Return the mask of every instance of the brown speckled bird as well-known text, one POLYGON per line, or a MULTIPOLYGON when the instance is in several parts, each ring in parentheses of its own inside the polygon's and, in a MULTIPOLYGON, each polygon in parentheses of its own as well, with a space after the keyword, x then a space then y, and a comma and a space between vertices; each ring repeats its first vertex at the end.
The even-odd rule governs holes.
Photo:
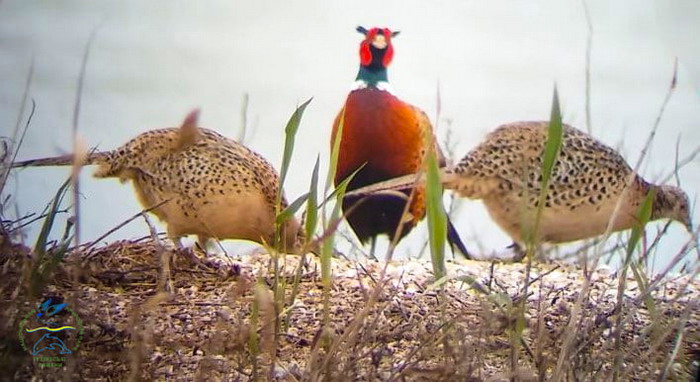
MULTIPOLYGON (((279 177, 274 167, 261 156, 239 143, 210 130, 197 127, 198 113, 197 109, 188 115, 180 128, 167 128, 148 131, 141 134, 116 150, 89 154, 85 163, 99 165, 94 175, 98 178, 119 178, 122 182, 131 181, 139 201, 146 209, 161 204, 151 212, 167 225, 167 235, 181 248, 180 237, 197 234, 199 246, 204 249, 210 238, 223 239, 242 239, 272 245, 275 226, 275 202, 279 186, 279 177)), ((299 248, 301 231, 297 220, 292 218, 283 225, 281 250, 291 250, 299 248)), ((67 165, 72 163, 73 155, 16 162, 12 167, 67 165)), ((282 209, 288 204, 283 196, 282 209)))
MULTIPOLYGON (((613 216, 612 231, 619 231, 631 228, 635 225, 640 206, 650 190, 656 190, 651 220, 667 218, 678 221, 691 230, 689 203, 686 193, 676 186, 651 184, 635 173, 619 153, 587 134, 564 124, 562 145, 558 160, 555 164, 546 197, 537 238, 541 242, 562 243, 598 236, 605 232, 613 216), (617 201, 622 198, 618 213, 614 215, 617 201), (631 177, 631 187, 625 192, 626 185, 631 177)), ((482 200, 494 220, 515 242, 522 251, 524 235, 534 222, 542 180, 542 157, 548 133, 548 122, 517 122, 501 126, 487 136, 485 140, 469 153, 455 167, 443 171, 442 180, 446 188, 454 190, 464 197, 482 200)), ((403 189, 413 184, 416 175, 409 175, 373 185, 356 191, 356 195, 403 189)))

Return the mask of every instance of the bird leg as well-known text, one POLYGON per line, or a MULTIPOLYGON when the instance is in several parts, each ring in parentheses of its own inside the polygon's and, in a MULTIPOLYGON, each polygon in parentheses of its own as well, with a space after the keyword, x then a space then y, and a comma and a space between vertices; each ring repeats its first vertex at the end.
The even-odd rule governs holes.
POLYGON ((163 245, 158 245, 159 250, 160 254, 160 273, 158 283, 159 289, 166 292, 171 293, 175 292, 175 290, 172 279, 171 274, 171 266, 172 260, 170 252, 164 249, 163 245))
POLYGON ((375 255, 375 251, 376 247, 377 236, 373 236, 370 240, 371 240, 371 243, 369 256, 371 260, 377 261, 377 259, 375 255))
POLYGON ((523 260, 526 254, 525 250, 516 242, 514 241, 513 243, 506 247, 506 249, 511 250, 513 255, 512 260, 514 262, 519 262, 523 260))
MULTIPOLYGON (((210 269, 218 270, 223 269, 227 271, 229 275, 240 275, 241 271, 241 267, 239 263, 233 260, 226 254, 227 261, 225 263, 226 266, 222 267, 222 264, 216 260, 209 257, 210 253, 208 250, 211 246, 212 238, 204 235, 198 235, 196 244, 198 249, 203 252, 205 257, 203 261, 203 264, 210 269)), ((218 244, 220 250, 226 253, 225 249, 221 245, 217 238, 215 243, 218 244)))
POLYGON ((523 260, 526 254, 526 252, 521 245, 514 241, 514 242, 501 250, 496 250, 491 256, 491 260, 495 261, 506 262, 519 262, 523 260))
POLYGON ((186 248, 182 243, 180 238, 172 238, 176 248, 176 251, 180 254, 187 256, 195 265, 204 270, 208 270, 212 268, 212 264, 205 262, 198 258, 193 248, 186 248))
POLYGON ((209 238, 205 236, 199 235, 198 234, 196 245, 199 250, 204 254, 205 258, 208 258, 208 253, 207 249, 208 249, 209 238))

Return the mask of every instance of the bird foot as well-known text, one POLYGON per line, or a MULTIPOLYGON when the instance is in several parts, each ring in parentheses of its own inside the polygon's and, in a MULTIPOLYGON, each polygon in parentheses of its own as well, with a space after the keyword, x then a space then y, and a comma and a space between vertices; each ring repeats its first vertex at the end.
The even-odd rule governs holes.
POLYGON ((208 258, 201 259, 195 252, 202 252, 196 250, 192 248, 178 248, 177 251, 179 255, 183 255, 190 259, 196 266, 201 269, 206 271, 217 270, 220 268, 220 265, 212 261, 208 258))
POLYGON ((525 256, 525 252, 518 243, 513 243, 501 250, 496 251, 492 254, 491 259, 493 260, 505 262, 519 262, 523 260, 525 256))
POLYGON ((213 256, 209 257, 206 252, 203 252, 205 257, 201 258, 195 254, 196 250, 190 250, 192 254, 188 255, 198 268, 208 272, 214 272, 225 277, 232 277, 239 276, 243 273, 241 263, 227 256, 213 256))

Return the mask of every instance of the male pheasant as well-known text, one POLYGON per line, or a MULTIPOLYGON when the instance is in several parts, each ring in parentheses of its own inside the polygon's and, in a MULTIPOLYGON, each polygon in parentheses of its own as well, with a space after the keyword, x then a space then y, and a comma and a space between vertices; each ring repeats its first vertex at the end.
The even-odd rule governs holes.
MULTIPOLYGON (((334 181, 336 186, 355 171, 360 169, 349 183, 348 190, 356 189, 373 183, 418 171, 423 163, 427 149, 426 137, 433 136, 431 123, 423 111, 399 99, 389 91, 387 69, 392 60, 394 52, 392 40, 399 32, 393 32, 386 28, 373 28, 369 30, 359 26, 356 30, 366 36, 360 45, 360 66, 354 89, 349 94, 344 106, 334 121, 331 140, 331 148, 342 123, 342 133, 338 156, 337 170, 334 181)), ((426 214, 425 187, 417 187, 407 213, 403 214, 406 204, 406 199, 390 196, 373 196, 361 201, 356 198, 344 198, 342 206, 350 226, 363 244, 371 240, 372 256, 378 234, 385 234, 392 238, 401 226, 400 238, 406 236, 426 214)), ((467 252, 450 221, 448 238, 467 257, 467 252)), ((441 165, 445 163, 439 148, 435 146, 441 165)), ((405 190, 407 196, 412 190, 405 190)))
MULTIPOLYGON (((610 223, 613 231, 627 230, 637 224, 639 209, 648 192, 655 190, 651 220, 667 218, 681 222, 692 233, 688 195, 676 186, 651 184, 635 173, 619 153, 587 134, 571 126, 564 125, 560 155, 554 166, 542 213, 537 239, 542 242, 563 243, 597 236, 605 233, 610 223), (615 214, 619 200, 621 205, 615 214)), ((454 167, 443 171, 441 177, 445 188, 454 190, 462 196, 473 199, 481 199, 494 220, 514 241, 516 253, 521 256, 526 233, 532 230, 538 204, 542 178, 542 157, 548 133, 548 122, 517 122, 501 126, 487 136, 485 140, 470 152, 454 167)), ((356 196, 380 193, 384 190, 402 190, 415 184, 416 175, 409 175, 366 187, 355 191, 356 196)))
MULTIPOLYGON (((123 182, 132 181, 138 199, 145 208, 156 206, 151 212, 166 224, 168 236, 181 248, 180 238, 187 235, 197 235, 200 246, 205 249, 210 238, 223 239, 242 239, 272 245, 275 231, 275 199, 280 186, 277 172, 263 157, 237 142, 208 129, 197 127, 198 111, 194 110, 188 115, 180 128, 167 128, 148 131, 139 135, 116 150, 89 154, 85 163, 99 165, 94 175, 98 178, 118 178, 123 182)), ((299 223, 293 218, 285 222, 283 227, 281 249, 292 250, 298 248, 301 232, 299 223)), ((73 154, 59 157, 40 159, 14 163, 12 167, 69 165, 73 162, 73 154)), ((286 207, 287 201, 282 197, 282 208, 286 207)))

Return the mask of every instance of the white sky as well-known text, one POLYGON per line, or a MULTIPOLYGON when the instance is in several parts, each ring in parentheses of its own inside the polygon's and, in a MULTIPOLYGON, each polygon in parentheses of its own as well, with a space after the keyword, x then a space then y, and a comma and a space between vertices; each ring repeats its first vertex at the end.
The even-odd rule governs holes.
MULTIPOLYGON (((91 30, 100 24, 89 60, 80 120, 80 133, 88 145, 111 150, 141 132, 155 128, 177 125, 192 107, 202 108, 201 124, 233 137, 240 127, 242 93, 250 93, 249 117, 256 129, 246 143, 280 168, 284 125, 297 104, 314 96, 302 123, 286 193, 291 200, 306 191, 316 154, 322 154, 322 174, 326 170, 330 127, 354 79, 358 64, 357 49, 361 36, 353 30, 356 25, 389 27, 402 33, 394 41, 396 55, 388 76, 399 97, 424 109, 435 123, 437 86, 439 82, 443 109, 437 133, 442 140, 448 125, 452 128, 458 158, 478 143, 487 132, 501 124, 518 120, 547 120, 554 82, 559 88, 565 122, 585 129, 585 55, 587 28, 581 0, 533 1, 199 1, 55 1, 3 0, 0 6, 0 135, 10 135, 16 121, 26 76, 33 56, 36 71, 29 94, 37 101, 37 111, 18 158, 23 159, 69 153, 72 113, 82 53, 91 30)), ((700 28, 700 5, 692 0, 655 3, 649 0, 615 2, 589 1, 593 27, 591 110, 594 136, 620 149, 631 163, 636 161, 668 88, 676 55, 680 60, 678 87, 661 122, 658 135, 641 172, 649 180, 656 180, 672 171, 676 140, 681 136, 680 157, 700 146, 700 49, 696 49, 700 28)), ((131 189, 113 180, 93 180, 88 168, 82 183, 83 240, 94 239, 141 209, 131 189)), ((40 211, 66 176, 68 171, 50 168, 22 170, 7 191, 15 195, 20 214, 40 211)), ((455 221, 470 249, 487 254, 510 243, 508 239, 489 218, 479 202, 463 202, 455 221)), ((681 170, 682 185, 694 200, 700 185, 698 161, 681 170)), ((689 237, 679 225, 663 241, 663 256, 672 255, 689 237)), ((398 254, 417 254, 426 233, 420 228, 399 246, 398 254)), ((140 220, 119 231, 112 239, 145 236, 148 230, 140 220)))

